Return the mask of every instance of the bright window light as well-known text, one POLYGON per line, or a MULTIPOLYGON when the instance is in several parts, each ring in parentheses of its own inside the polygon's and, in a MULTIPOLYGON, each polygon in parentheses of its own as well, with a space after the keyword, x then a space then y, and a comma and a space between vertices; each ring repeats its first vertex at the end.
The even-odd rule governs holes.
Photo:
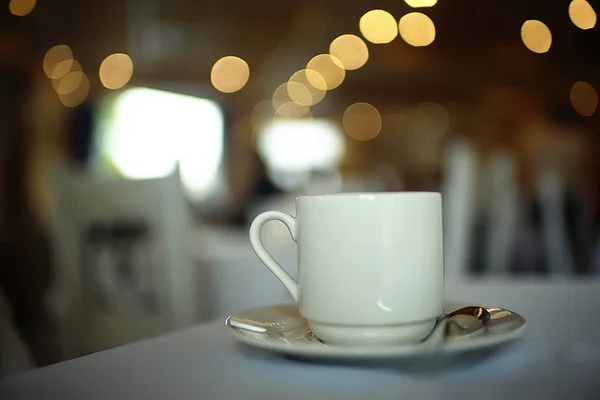
POLYGON ((121 174, 130 179, 146 179, 166 176, 172 173, 179 161, 182 183, 187 192, 195 199, 203 199, 216 189, 223 152, 224 120, 222 112, 218 104, 211 100, 146 88, 132 88, 126 90, 116 98, 101 138, 101 151, 121 174))
POLYGON ((275 119, 267 125, 259 134, 257 142, 259 153, 269 168, 273 170, 295 172, 301 172, 319 169, 336 169, 341 161, 344 153, 344 138, 339 126, 328 120, 310 119, 275 119))
POLYGON ((257 138, 257 145, 260 156, 265 162, 270 177, 274 184, 284 190, 295 190, 310 183, 312 172, 323 173, 336 173, 344 155, 344 137, 339 126, 328 120, 310 119, 275 119, 265 126, 257 138))

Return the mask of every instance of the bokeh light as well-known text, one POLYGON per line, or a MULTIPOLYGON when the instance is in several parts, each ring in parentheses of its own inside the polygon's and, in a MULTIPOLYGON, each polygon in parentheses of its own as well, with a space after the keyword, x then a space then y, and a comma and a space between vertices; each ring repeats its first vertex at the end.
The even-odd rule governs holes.
POLYGON ((321 54, 312 58, 307 64, 306 69, 318 72, 319 74, 307 73, 307 78, 310 84, 316 88, 322 90, 333 90, 341 85, 345 78, 345 71, 343 63, 336 57, 329 54, 321 54), (324 78, 324 83, 321 78, 324 78))
POLYGON ((552 36, 550 30, 543 22, 536 20, 528 20, 522 25, 521 32, 521 38, 526 47, 533 52, 538 53, 545 53, 550 49, 552 42, 552 36))
POLYGON ((99 77, 102 85, 108 89, 119 89, 126 85, 130 80, 133 74, 133 62, 127 54, 121 53, 116 53, 110 55, 104 59, 99 68, 99 77))
POLYGON ((594 114, 598 106, 598 95, 593 86, 586 82, 578 81, 571 87, 570 97, 571 103, 574 109, 580 114, 584 116, 590 116, 594 114))
POLYGON ((293 102, 289 95, 288 88, 288 82, 285 82, 277 87, 274 92, 272 96, 272 106, 275 111, 284 104, 289 102, 293 102))
MULTIPOLYGON (((63 105, 67 107, 75 107, 79 105, 84 102, 88 95, 90 87, 89 80, 85 74, 81 73, 80 77, 81 79, 78 83, 77 87, 72 91, 66 94, 59 94, 59 97, 63 105)), ((63 80, 69 76, 68 74, 63 80)))
POLYGON ((398 26, 395 18, 387 11, 376 9, 366 13, 360 18, 359 27, 361 33, 365 39, 374 44, 384 44, 392 41, 398 36, 398 26))
POLYGON ((343 126, 348 135, 352 138, 359 141, 367 141, 376 137, 382 129, 382 120, 379 112, 373 105, 363 102, 353 104, 346 109, 343 116, 343 126))
POLYGON ((43 59, 43 70, 47 77, 51 79, 57 79, 61 78, 71 70, 71 64, 73 61, 73 53, 69 46, 65 45, 56 45, 49 49, 46 53, 43 59))
POLYGON ((70 73, 78 71, 82 71, 82 67, 78 61, 74 59, 66 60, 59 63, 54 70, 54 76, 58 76, 52 80, 52 84, 55 90, 58 94, 59 86, 63 78, 67 76, 70 73))
POLYGON ((410 7, 415 8, 420 8, 431 7, 437 4, 437 0, 404 0, 410 7))
POLYGON ((430 45, 435 40, 436 32, 435 26, 432 20, 427 15, 417 12, 413 12, 403 16, 399 22, 399 31, 402 38, 409 44, 415 47, 421 47, 430 45))
POLYGON ((300 105, 307 106, 312 103, 312 95, 309 88, 305 85, 296 81, 288 81, 288 84, 286 85, 286 89, 288 92, 288 96, 296 103, 300 105))
POLYGON ((232 93, 241 90, 249 80, 250 72, 249 66, 245 60, 235 56, 227 56, 218 60, 214 65, 211 71, 211 82, 216 89, 224 93, 232 93))
POLYGON ((303 106, 311 106, 320 102, 324 97, 326 93, 325 91, 316 87, 326 87, 327 83, 325 79, 321 74, 314 70, 308 70, 304 69, 294 73, 290 78, 286 87, 289 96, 292 101, 303 106), (310 84, 309 76, 312 81, 317 83, 316 85, 310 84))
POLYGON ((10 13, 16 16, 25 16, 29 14, 36 6, 37 0, 11 0, 8 5, 10 13))
POLYGON ((329 51, 331 55, 340 60, 346 70, 355 70, 363 66, 367 61, 369 57, 369 53, 367 45, 362 39, 355 35, 350 34, 346 34, 338 37, 331 43, 329 51))
POLYGON ((72 71, 65 75, 59 82, 56 87, 56 92, 60 95, 67 95, 74 92, 78 87, 82 84, 83 80, 87 78, 85 74, 81 71, 72 71))
POLYGON ((52 75, 52 80, 58 80, 62 78, 67 74, 72 71, 77 70, 81 70, 80 64, 74 59, 67 59, 58 63, 53 70, 52 75))
POLYGON ((574 25, 581 29, 586 30, 594 28, 597 22, 597 16, 594 8, 590 5, 588 1, 584 0, 573 0, 569 6, 569 16, 574 25))
POLYGON ((298 104, 294 102, 287 102, 278 107, 276 111, 276 117, 279 117, 289 119, 308 118, 312 118, 312 114, 309 108, 298 104))

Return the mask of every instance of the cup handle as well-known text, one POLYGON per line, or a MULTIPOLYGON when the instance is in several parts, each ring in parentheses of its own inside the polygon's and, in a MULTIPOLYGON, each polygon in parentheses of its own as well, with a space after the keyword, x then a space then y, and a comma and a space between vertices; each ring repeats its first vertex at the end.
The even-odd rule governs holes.
POLYGON ((268 211, 260 214, 254 219, 250 227, 249 235, 251 246, 258 257, 265 265, 281 282, 291 295, 295 302, 297 299, 297 283, 273 257, 267 250, 261 240, 261 232, 264 225, 270 221, 279 221, 286 225, 294 242, 296 242, 297 235, 296 226, 296 219, 292 216, 286 213, 278 211, 268 211))

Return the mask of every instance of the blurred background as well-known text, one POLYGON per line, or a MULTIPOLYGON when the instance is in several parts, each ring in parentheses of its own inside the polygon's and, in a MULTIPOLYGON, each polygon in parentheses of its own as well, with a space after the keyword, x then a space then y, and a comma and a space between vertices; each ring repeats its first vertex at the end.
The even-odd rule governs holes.
MULTIPOLYGON (((107 0, 103 2, 10 0, 0 12, 0 328, 1 374, 23 371, 145 338, 254 306, 290 300, 281 284, 257 261, 247 241, 247 229, 254 215, 272 208, 293 212, 296 195, 365 191, 433 190, 443 192, 447 280, 503 278, 513 282, 561 279, 592 281, 600 275, 600 146, 598 104, 600 41, 593 4, 583 0, 507 2, 412 0, 347 1, 280 0, 213 2, 177 0, 107 0)), ((264 230, 275 256, 295 276, 296 250, 284 226, 273 225, 264 230)))

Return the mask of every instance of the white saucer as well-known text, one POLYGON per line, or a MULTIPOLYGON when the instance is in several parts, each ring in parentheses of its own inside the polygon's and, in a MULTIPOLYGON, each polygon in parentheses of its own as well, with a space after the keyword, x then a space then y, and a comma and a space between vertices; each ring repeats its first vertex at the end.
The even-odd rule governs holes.
MULTIPOLYGON (((250 346, 274 352, 298 357, 336 360, 343 359, 389 359, 431 355, 447 355, 495 347, 518 337, 527 325, 525 319, 517 313, 499 307, 483 306, 490 314, 491 318, 486 322, 484 333, 475 337, 450 339, 433 348, 420 344, 377 347, 348 347, 327 345, 321 342, 312 334, 305 320, 299 313, 297 305, 275 305, 251 309, 234 314, 225 321, 226 328, 240 341, 250 346), (233 327, 229 323, 230 318, 245 321, 255 326, 268 328, 269 334, 250 331, 233 327)), ((463 307, 477 304, 467 304, 448 301, 445 306, 445 313, 449 313, 463 307)))

